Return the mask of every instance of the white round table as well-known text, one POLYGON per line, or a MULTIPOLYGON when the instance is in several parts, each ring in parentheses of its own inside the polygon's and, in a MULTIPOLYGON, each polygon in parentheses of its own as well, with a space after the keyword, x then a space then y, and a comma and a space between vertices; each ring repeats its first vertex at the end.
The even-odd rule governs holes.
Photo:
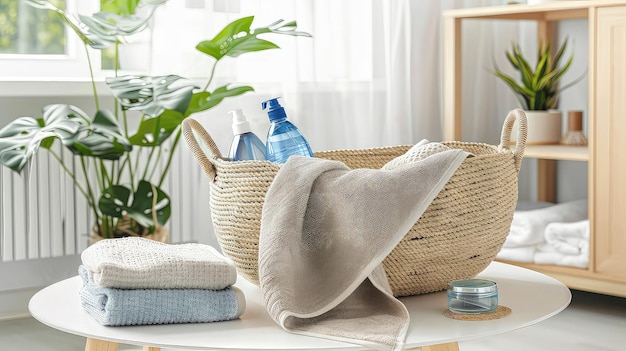
MULTIPOLYGON (((280 328, 268 315, 261 300, 260 289, 240 277, 236 285, 245 293, 247 304, 246 312, 237 320, 213 323, 117 327, 102 326, 81 308, 78 292, 83 282, 78 276, 61 281, 43 289, 33 296, 29 304, 29 309, 34 318, 51 327, 68 333, 87 337, 86 351, 115 351, 119 343, 143 346, 145 351, 157 351, 162 348, 206 350, 363 350, 362 346, 318 338, 291 334, 280 328)), ((410 313, 410 325, 405 347, 420 347, 424 350, 436 351, 458 350, 458 341, 504 333, 540 322, 558 313, 567 307, 571 299, 571 294, 568 288, 558 281, 543 274, 516 266, 495 262, 478 276, 498 282, 500 305, 511 308, 512 314, 501 319, 478 321, 463 321, 447 318, 442 314, 447 308, 447 295, 445 291, 434 293, 401 298, 410 313)))

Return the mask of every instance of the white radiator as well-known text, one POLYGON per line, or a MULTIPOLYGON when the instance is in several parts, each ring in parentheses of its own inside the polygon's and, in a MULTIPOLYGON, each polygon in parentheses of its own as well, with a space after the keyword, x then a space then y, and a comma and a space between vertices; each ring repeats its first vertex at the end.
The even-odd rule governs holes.
MULTIPOLYGON (((88 246, 93 217, 82 194, 74 187, 72 180, 46 150, 41 149, 29 168, 20 175, 4 167, 0 167, 0 262, 46 258, 77 254, 88 246)), ((214 242, 209 213, 209 180, 203 173, 183 141, 179 145, 163 189, 170 195, 172 212, 168 226, 170 233, 170 241, 174 243, 195 241, 214 242)), ((56 153, 61 154, 67 167, 75 174, 81 174, 80 161, 69 153, 58 148, 56 153)), ((166 160, 163 156, 163 166, 166 160)))

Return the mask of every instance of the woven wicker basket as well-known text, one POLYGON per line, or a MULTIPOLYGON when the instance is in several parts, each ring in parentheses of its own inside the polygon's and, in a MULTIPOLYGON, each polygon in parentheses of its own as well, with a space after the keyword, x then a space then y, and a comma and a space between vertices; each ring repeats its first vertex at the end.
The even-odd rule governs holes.
MULTIPOLYGON (((525 114, 520 110, 514 110, 506 117, 499 146, 478 143, 458 142, 442 142, 449 147, 463 149, 475 155, 466 159, 410 231, 383 262, 394 296, 404 296, 438 291, 446 288, 449 281, 474 277, 492 262, 508 234, 517 200, 518 173, 522 162, 527 131, 525 114), (518 141, 514 150, 509 148, 511 131, 517 117, 519 122, 518 141)), ((211 214, 217 238, 224 254, 233 260, 239 273, 248 280, 258 285, 257 259, 262 209, 265 195, 281 165, 265 161, 246 161, 230 162, 220 156, 219 149, 204 128, 195 120, 188 118, 183 123, 184 136, 191 150, 205 172, 211 178, 210 200, 211 214), (209 148, 207 155, 198 143, 197 137, 209 148)), ((341 161, 350 167, 378 169, 392 159, 405 153, 411 146, 396 146, 369 149, 328 151, 315 153, 316 157, 341 161)))

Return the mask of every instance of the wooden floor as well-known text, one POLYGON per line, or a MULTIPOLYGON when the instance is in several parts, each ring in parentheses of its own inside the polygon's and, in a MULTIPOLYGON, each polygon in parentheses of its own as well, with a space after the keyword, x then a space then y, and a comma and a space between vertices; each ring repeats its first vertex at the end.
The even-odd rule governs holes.
MULTIPOLYGON (((556 316, 536 325, 501 335, 461 342, 460 347, 461 351, 543 351, 561 350, 568 351, 626 351, 626 299, 574 291, 572 303, 567 309, 556 316)), ((85 346, 85 338, 69 335, 50 328, 31 318, 0 321, 0 351, 83 351, 85 346)), ((127 345, 120 345, 120 351, 141 351, 139 347, 127 345)), ((169 349, 164 351, 174 351, 169 349)))

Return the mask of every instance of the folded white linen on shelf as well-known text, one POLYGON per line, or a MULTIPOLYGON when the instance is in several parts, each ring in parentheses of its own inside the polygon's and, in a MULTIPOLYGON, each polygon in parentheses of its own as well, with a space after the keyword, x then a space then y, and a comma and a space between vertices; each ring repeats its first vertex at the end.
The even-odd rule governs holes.
POLYGON ((583 220, 574 222, 560 222, 550 223, 546 226, 544 236, 544 241, 539 244, 514 247, 503 247, 497 255, 498 259, 517 262, 522 262, 539 264, 569 266, 573 267, 584 268, 588 267, 589 259, 589 220, 583 220))
POLYGON ((568 266, 583 268, 588 267, 589 259, 589 220, 584 220, 580 221, 563 223, 551 223, 546 227, 545 234, 546 243, 539 247, 534 256, 534 263, 541 264, 548 264, 568 266))
MULTIPOLYGON (((496 258, 503 260, 517 262, 534 263, 534 256, 540 244, 529 244, 531 245, 520 246, 502 247, 496 258)), ((554 203, 547 202, 525 201, 518 201, 516 208, 516 213, 518 212, 529 211, 549 207, 554 205, 554 203)))
POLYGON ((277 174, 267 193, 263 208, 259 249, 259 272, 261 289, 266 308, 273 319, 286 330, 293 333, 343 341, 383 350, 402 350, 409 322, 409 315, 404 305, 394 297, 381 263, 419 218, 468 154, 461 150, 446 150, 407 165, 399 161, 393 170, 350 169, 342 162, 296 156, 289 158, 277 174))
POLYGON ((537 209, 525 211, 515 211, 512 220, 510 233, 507 237, 503 246, 507 248, 528 246, 540 244, 544 242, 544 234, 546 226, 550 223, 557 222, 572 222, 587 219, 587 200, 575 200, 537 209))
POLYGON ((236 269, 232 260, 224 256, 211 246, 197 243, 175 244, 168 244, 140 237, 124 237, 126 238, 106 239, 96 242, 83 251, 81 255, 82 264, 92 273, 94 281, 100 286, 107 287, 130 289, 174 289, 183 288, 206 289, 223 289, 234 284, 237 278, 236 269))
POLYGON ((589 248, 590 232, 590 225, 589 220, 581 220, 581 221, 562 223, 557 222, 548 224, 545 230, 545 238, 548 245, 558 252, 567 255, 579 255, 583 250, 589 248))
POLYGON ((83 286, 80 291, 81 306, 102 325, 113 326, 141 325, 214 322, 236 319, 245 311, 245 297, 242 291, 234 286, 219 290, 203 289, 123 289, 102 287, 94 282, 93 275, 82 264, 79 268, 79 274, 83 281, 83 286))
POLYGON ((580 268, 587 268, 589 263, 589 248, 582 249, 580 254, 574 255, 563 254, 554 250, 551 246, 542 246, 536 252, 533 259, 535 264, 554 265, 575 267, 580 268))

